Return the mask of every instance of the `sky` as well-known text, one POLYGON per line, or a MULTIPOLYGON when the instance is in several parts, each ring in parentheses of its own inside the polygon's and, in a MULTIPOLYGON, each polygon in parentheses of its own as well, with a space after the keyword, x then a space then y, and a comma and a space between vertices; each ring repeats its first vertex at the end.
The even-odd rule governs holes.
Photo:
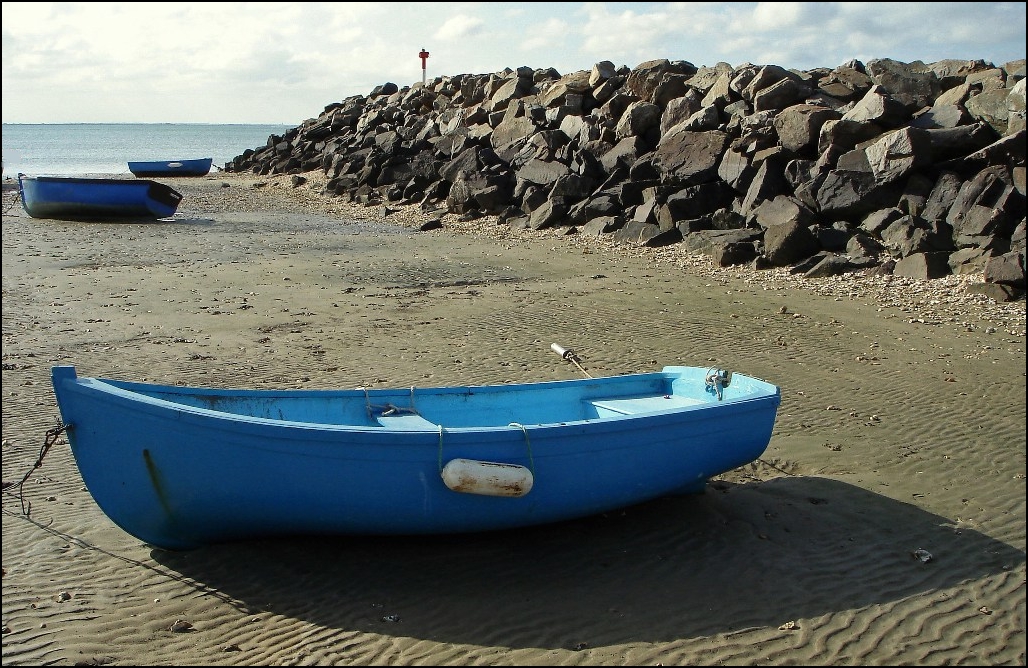
POLYGON ((772 64, 794 69, 832 68, 852 59, 890 58, 901 62, 981 59, 999 65, 1026 57, 1026 2, 421 2, 113 2, 2 2, 2 123, 225 123, 297 125, 320 114, 326 106, 355 95, 367 95, 385 82, 405 87, 441 76, 491 73, 520 67, 555 68, 561 75, 588 69, 601 60, 632 68, 654 59, 685 60, 695 65, 772 64), (430 53, 422 70, 421 50, 430 53))

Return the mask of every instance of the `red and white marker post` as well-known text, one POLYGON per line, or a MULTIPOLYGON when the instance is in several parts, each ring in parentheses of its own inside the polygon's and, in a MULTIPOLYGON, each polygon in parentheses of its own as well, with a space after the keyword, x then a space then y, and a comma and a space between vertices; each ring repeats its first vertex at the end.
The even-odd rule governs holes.
POLYGON ((426 79, 427 60, 429 56, 429 52, 423 48, 422 49, 419 54, 422 64, 422 84, 425 85, 426 79))

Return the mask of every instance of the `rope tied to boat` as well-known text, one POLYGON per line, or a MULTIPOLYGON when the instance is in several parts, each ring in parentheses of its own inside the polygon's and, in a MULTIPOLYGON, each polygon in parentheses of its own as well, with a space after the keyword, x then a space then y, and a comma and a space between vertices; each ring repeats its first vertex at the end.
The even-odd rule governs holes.
POLYGON ((592 378, 591 374, 582 367, 580 358, 578 356, 573 350, 565 348, 556 343, 551 343, 551 349, 565 360, 571 362, 587 377, 592 378))
MULTIPOLYGON (((525 426, 516 422, 511 422, 508 426, 520 428, 524 434, 529 464, 529 469, 533 476, 535 475, 534 462, 530 440, 528 432, 525 426)), ((437 461, 439 472, 442 473, 444 467, 443 462, 443 445, 444 427, 440 424, 438 431, 439 436, 438 457, 437 461)))
POLYGON ((405 407, 395 405, 391 403, 379 404, 372 404, 369 393, 366 387, 357 388, 364 392, 365 398, 366 408, 369 419, 374 419, 376 409, 380 415, 385 416, 408 414, 417 415, 419 414, 414 404, 414 394, 415 386, 411 386, 410 391, 410 405, 405 407))
POLYGON ((535 474, 534 463, 529 435, 526 426, 516 422, 512 422, 507 426, 518 427, 523 431, 525 439, 529 463, 529 469, 534 477, 535 474))
POLYGON ((46 431, 44 441, 36 460, 32 467, 24 476, 18 484, 18 495, 20 502, 23 515, 29 515, 31 508, 31 503, 25 500, 23 487, 25 483, 36 469, 40 468, 46 455, 50 449, 57 441, 60 435, 71 428, 70 424, 64 424, 58 418, 57 426, 46 431))
MULTIPOLYGON (((5 202, 3 209, 3 214, 4 216, 8 215, 15 206, 21 204, 20 189, 20 182, 18 185, 18 190, 12 189, 8 190, 7 185, 7 180, 5 177, 4 182, 4 188, 3 192, 6 199, 6 194, 13 191, 14 195, 9 202, 5 202)), ((18 173, 19 178, 25 175, 20 173, 18 173)))
POLYGON ((439 440, 438 441, 438 448, 437 463, 440 474, 442 474, 443 468, 443 439, 444 429, 441 423, 438 427, 439 440))

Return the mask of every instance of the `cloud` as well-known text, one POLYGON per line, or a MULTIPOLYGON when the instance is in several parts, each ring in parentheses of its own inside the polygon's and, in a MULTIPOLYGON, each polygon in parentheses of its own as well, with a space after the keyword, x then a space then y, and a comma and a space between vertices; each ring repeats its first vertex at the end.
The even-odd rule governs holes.
POLYGON ((566 21, 556 18, 550 18, 535 26, 528 36, 521 43, 520 48, 521 52, 537 53, 545 50, 556 43, 560 43, 572 29, 566 21))
POLYGON ((485 22, 481 19, 464 15, 457 15, 445 21, 439 29, 435 31, 433 37, 440 40, 447 41, 452 41, 477 36, 484 30, 485 22))
POLYGON ((318 113, 327 105, 391 81, 402 87, 421 81, 420 49, 430 50, 427 77, 490 73, 515 67, 553 68, 562 73, 586 70, 603 59, 631 67, 652 59, 686 60, 698 65, 774 64, 801 69, 834 66, 850 59, 893 58, 901 61, 981 58, 999 64, 1025 57, 1025 3, 683 2, 537 3, 493 2, 315 2, 261 3, 255 2, 95 3, 3 2, 2 6, 3 122, 216 122, 297 123, 318 113))

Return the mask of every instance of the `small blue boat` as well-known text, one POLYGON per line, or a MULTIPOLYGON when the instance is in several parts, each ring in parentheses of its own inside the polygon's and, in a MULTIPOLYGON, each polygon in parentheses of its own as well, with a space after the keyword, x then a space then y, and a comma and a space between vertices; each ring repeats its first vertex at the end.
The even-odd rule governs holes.
POLYGON ((213 158, 203 158, 201 159, 173 160, 169 161, 129 161, 128 166, 133 175, 140 177, 191 177, 207 175, 212 167, 213 158))
POLYGON ((523 384, 399 389, 273 390, 200 388, 78 377, 73 366, 54 366, 51 377, 64 428, 85 485, 103 512, 126 532, 155 547, 178 550, 234 540, 287 535, 414 535, 491 531, 567 520, 615 510, 664 496, 704 491, 707 479, 760 458, 769 443, 780 400, 780 388, 762 380, 716 369, 669 366, 658 372, 523 384))
POLYGON ((23 207, 29 216, 36 218, 75 220, 92 220, 155 219, 169 217, 175 213, 182 198, 180 193, 166 185, 148 180, 45 176, 28 176, 19 173, 18 178, 20 195, 23 207))

